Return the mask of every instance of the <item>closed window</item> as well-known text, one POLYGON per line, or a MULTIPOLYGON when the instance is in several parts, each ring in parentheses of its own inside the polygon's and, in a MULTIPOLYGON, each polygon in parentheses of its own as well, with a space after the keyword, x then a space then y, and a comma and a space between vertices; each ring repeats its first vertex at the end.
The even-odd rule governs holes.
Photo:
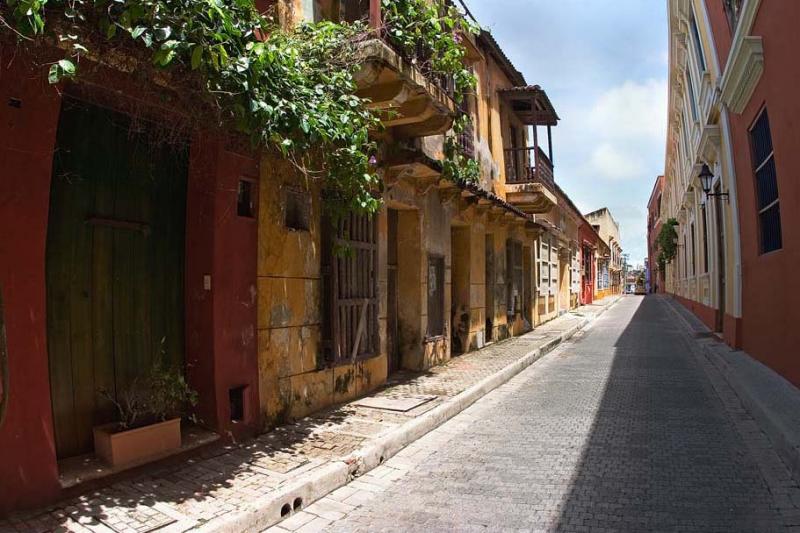
POLYGON ((298 231, 309 231, 310 227, 311 211, 311 198, 307 193, 299 189, 284 188, 285 228, 298 231))
POLYGON ((760 250, 762 254, 777 250, 782 248, 782 237, 779 196, 776 169, 768 115, 766 108, 756 121, 750 131, 753 158, 760 236, 760 250))
POLYGON ((254 185, 252 181, 246 180, 240 180, 239 183, 237 193, 237 215, 241 217, 252 218, 255 216, 254 185))
MULTIPOLYGON (((694 90, 693 79, 690 72, 687 67, 686 74, 686 83, 688 91, 688 97, 690 101, 690 106, 692 118, 696 123, 699 119, 699 114, 698 105, 696 97, 696 94, 694 90)), ((688 131, 687 136, 688 138, 688 131)))
POLYGON ((702 43, 694 10, 692 7, 691 14, 691 18, 690 22, 692 34, 692 38, 701 72, 707 70, 702 43))

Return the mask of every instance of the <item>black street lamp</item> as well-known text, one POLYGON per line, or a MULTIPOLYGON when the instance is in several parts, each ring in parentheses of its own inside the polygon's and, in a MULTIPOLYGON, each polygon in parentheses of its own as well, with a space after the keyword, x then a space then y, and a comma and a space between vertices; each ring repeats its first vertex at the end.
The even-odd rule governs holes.
POLYGON ((699 177, 703 191, 707 197, 724 197, 727 201, 729 198, 729 193, 725 192, 715 193, 711 192, 714 175, 708 165, 704 163, 698 177, 699 177))

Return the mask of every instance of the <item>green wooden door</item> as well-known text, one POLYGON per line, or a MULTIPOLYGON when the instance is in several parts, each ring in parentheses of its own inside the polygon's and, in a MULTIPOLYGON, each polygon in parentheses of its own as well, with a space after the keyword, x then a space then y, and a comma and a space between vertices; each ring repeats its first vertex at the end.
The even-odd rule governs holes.
POLYGON ((57 454, 62 458, 92 452, 92 426, 115 420, 115 408, 99 391, 117 395, 150 368, 157 356, 169 364, 182 364, 184 345, 184 249, 187 160, 187 150, 158 142, 158 134, 138 124, 134 127, 126 116, 65 98, 60 119, 52 179, 47 250, 47 313, 50 374, 57 454))

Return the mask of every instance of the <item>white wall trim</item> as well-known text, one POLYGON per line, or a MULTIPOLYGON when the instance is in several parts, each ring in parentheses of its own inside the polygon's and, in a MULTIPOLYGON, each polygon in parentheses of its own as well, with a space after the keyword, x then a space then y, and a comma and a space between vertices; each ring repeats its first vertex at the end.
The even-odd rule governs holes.
POLYGON ((764 55, 762 37, 750 35, 761 0, 745 0, 735 33, 730 53, 720 83, 722 98, 726 105, 734 112, 739 114, 743 111, 763 73, 764 55))

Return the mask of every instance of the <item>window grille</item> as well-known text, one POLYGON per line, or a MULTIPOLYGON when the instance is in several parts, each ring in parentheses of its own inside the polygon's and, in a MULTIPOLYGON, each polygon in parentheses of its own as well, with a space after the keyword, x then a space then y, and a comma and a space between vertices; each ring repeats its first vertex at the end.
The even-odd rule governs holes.
POLYGON ((323 282, 325 286, 325 310, 324 331, 326 342, 326 357, 329 362, 340 364, 379 355, 378 297, 377 276, 377 223, 373 217, 362 215, 351 214, 342 218, 334 229, 328 221, 322 245, 328 250, 323 265, 323 282))
POLYGON ((768 116, 766 108, 756 121, 750 131, 752 149, 760 232, 760 249, 762 254, 777 250, 782 248, 782 234, 780 214, 780 207, 775 160, 768 116))

